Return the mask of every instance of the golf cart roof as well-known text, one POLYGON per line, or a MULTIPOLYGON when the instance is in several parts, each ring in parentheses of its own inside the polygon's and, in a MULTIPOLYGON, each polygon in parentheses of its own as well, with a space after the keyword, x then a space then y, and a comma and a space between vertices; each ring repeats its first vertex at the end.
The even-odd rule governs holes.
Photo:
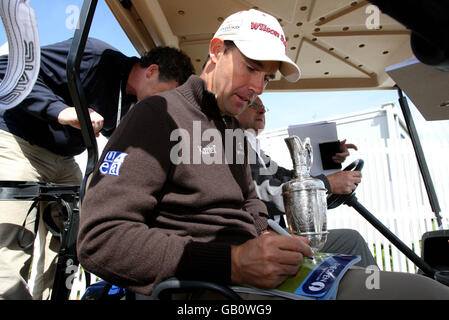
POLYGON ((410 31, 390 17, 375 10, 368 1, 340 0, 222 0, 218 1, 202 0, 164 0, 128 1, 105 0, 137 51, 141 54, 157 45, 168 45, 178 47, 189 55, 198 74, 207 55, 209 42, 222 20, 234 12, 255 8, 270 13, 278 19, 283 27, 287 38, 287 54, 301 67, 302 77, 297 83, 290 83, 279 77, 268 86, 267 91, 359 90, 364 89, 394 89, 396 83, 384 72, 387 67, 414 57, 410 45, 410 31))

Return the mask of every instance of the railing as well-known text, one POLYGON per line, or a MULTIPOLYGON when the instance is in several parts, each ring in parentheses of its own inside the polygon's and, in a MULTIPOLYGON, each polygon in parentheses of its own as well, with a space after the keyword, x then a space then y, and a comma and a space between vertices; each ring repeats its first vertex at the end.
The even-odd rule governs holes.
MULTIPOLYGON (((83 271, 82 267, 80 267, 78 271, 74 276, 71 289, 71 293, 69 297, 70 300, 80 300, 84 293, 86 289, 86 275, 83 271)), ((101 280, 100 278, 94 275, 91 275, 91 284, 95 283, 101 280)))

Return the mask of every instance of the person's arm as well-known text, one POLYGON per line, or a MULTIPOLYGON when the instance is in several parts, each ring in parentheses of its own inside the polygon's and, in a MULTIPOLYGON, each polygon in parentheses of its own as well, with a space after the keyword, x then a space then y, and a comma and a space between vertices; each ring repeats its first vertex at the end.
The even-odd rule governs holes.
POLYGON ((265 229, 266 231, 267 225, 267 220, 269 217, 266 206, 257 196, 254 185, 251 180, 252 192, 250 197, 246 200, 244 205, 243 210, 250 212, 254 219, 254 224, 256 228, 257 234, 261 235, 265 229))
POLYGON ((357 186, 361 181, 362 175, 360 171, 340 171, 327 176, 327 180, 329 181, 330 189, 330 193, 337 194, 348 194, 355 190, 357 186))
MULTIPOLYGON (((263 234, 240 245, 235 245, 231 247, 231 283, 251 285, 260 288, 266 288, 270 289, 276 287, 284 281, 290 276, 296 275, 298 269, 302 263, 304 256, 310 257, 314 254, 308 245, 309 241, 305 238, 295 236, 289 237, 277 235, 272 232, 265 231, 263 234)), ((256 183, 256 180, 269 184, 267 177, 254 172, 255 170, 259 170, 260 166, 252 164, 248 171, 248 182, 251 187, 249 194, 250 201, 246 202, 255 205, 252 207, 246 207, 249 212, 259 213, 259 221, 263 221, 263 224, 259 224, 255 218, 255 223, 256 227, 261 226, 265 229, 267 225, 266 218, 266 213, 262 213, 260 206, 262 203, 257 197, 261 189, 267 190, 272 187, 266 188, 256 183)), ((273 182, 276 186, 271 186, 274 188, 280 188, 281 182, 272 176, 273 182)), ((252 214, 256 218, 257 214, 252 214)))
POLYGON ((280 215, 284 213, 284 208, 282 194, 282 184, 287 181, 291 180, 294 171, 281 167, 261 150, 261 158, 265 163, 265 167, 260 161, 258 157, 250 165, 252 178, 258 198, 262 200, 265 204, 271 217, 275 215, 280 215))
MULTIPOLYGON (((67 107, 61 111, 58 115, 58 122, 63 125, 69 125, 77 129, 81 128, 77 113, 75 107, 67 107)), ((91 108, 88 108, 89 115, 91 120, 92 127, 95 135, 99 137, 100 130, 103 129, 104 119, 101 115, 91 108)))
POLYGON ((257 287, 270 289, 276 287, 284 281, 290 276, 295 276, 302 262, 304 256, 308 257, 312 257, 313 253, 310 247, 308 246, 309 240, 305 238, 297 236, 286 237, 268 232, 261 236, 248 241, 241 245, 231 247, 231 279, 233 284, 245 284, 257 287))
MULTIPOLYGON (((231 245, 227 243, 213 242, 206 243, 194 242, 193 241, 186 244, 182 256, 175 274, 178 279, 185 279, 211 281, 217 283, 229 284, 233 283, 231 277, 231 245)), ((245 200, 242 209, 250 213, 254 220, 254 224, 257 235, 261 235, 267 228, 267 220, 268 216, 267 209, 263 202, 258 198, 255 189, 248 166, 246 166, 247 185, 248 189, 244 192, 245 200)))
POLYGON ((52 89, 48 86, 39 75, 32 90, 25 100, 20 104, 20 108, 21 108, 26 112, 34 116, 35 117, 45 121, 52 121, 57 122, 59 113, 63 110, 69 107, 66 103, 63 98, 54 93, 52 89))
POLYGON ((340 142, 340 153, 335 154, 332 158, 332 160, 336 163, 343 163, 349 154, 349 149, 359 150, 355 144, 347 144, 345 139, 340 142))
MULTIPOLYGON (((253 170, 252 165, 247 164, 246 167, 246 171, 245 175, 247 179, 248 191, 247 198, 244 205, 243 209, 249 212, 253 215, 257 232, 260 235, 267 227, 267 220, 269 217, 266 205, 258 196, 257 187, 253 181, 253 177, 252 172, 253 170)), ((251 148, 249 144, 247 148, 251 148)))
POLYGON ((321 174, 317 176, 313 176, 313 177, 322 181, 323 182, 326 189, 326 194, 328 194, 332 193, 332 184, 331 184, 329 179, 327 178, 330 177, 323 174, 321 174))
POLYGON ((262 159, 265 163, 265 169, 258 161, 257 164, 260 167, 258 171, 254 172, 256 178, 259 179, 266 180, 268 176, 271 181, 270 185, 274 186, 278 186, 292 179, 294 175, 294 170, 287 169, 283 167, 278 165, 275 161, 262 150, 261 149, 260 155, 262 159))
MULTIPOLYGON (((360 183, 362 177, 361 172, 357 171, 341 171, 329 175, 325 178, 322 174, 319 178, 326 184, 326 189, 328 186, 328 193, 337 194, 348 194, 352 192, 356 188, 358 183, 360 183)), ((339 163, 343 163, 349 155, 349 149, 359 150, 355 144, 346 143, 346 139, 340 142, 340 153, 335 154, 332 158, 334 162, 339 163)))
MULTIPOLYGON (((56 122, 62 125, 69 125, 80 130, 80 125, 75 108, 68 105, 66 103, 61 97, 54 93, 52 89, 46 85, 42 78, 39 75, 32 90, 25 100, 20 105, 21 109, 39 119, 50 122, 56 122)), ((90 107, 89 112, 95 135, 101 130, 104 121, 103 117, 92 109, 90 107)))

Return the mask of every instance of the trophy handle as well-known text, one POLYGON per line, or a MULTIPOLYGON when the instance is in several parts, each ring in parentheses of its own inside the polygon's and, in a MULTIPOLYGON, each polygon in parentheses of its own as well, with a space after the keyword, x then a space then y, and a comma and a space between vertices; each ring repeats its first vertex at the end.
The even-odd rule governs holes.
POLYGON ((302 142, 297 136, 291 136, 284 139, 284 140, 289 150, 293 165, 294 173, 295 171, 294 176, 295 178, 299 177, 300 173, 301 165, 301 150, 303 149, 302 142))
POLYGON ((284 139, 286 143, 290 153, 295 173, 295 179, 302 175, 306 174, 306 175, 310 174, 310 170, 313 162, 313 152, 309 137, 306 137, 302 143, 301 139, 297 136, 291 136, 284 139))
POLYGON ((307 171, 309 174, 313 164, 313 149, 309 137, 306 137, 304 141, 304 149, 305 149, 307 153, 306 160, 307 171))

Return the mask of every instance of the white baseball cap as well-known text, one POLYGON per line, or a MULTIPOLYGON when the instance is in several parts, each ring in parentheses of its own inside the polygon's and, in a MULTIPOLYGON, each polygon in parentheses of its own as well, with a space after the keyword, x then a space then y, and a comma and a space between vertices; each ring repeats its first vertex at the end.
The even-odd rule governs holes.
POLYGON ((286 39, 282 28, 276 18, 266 13, 253 9, 246 11, 241 11, 234 14, 225 19, 215 34, 214 38, 233 41, 239 50, 249 59, 261 61, 281 61, 280 72, 288 82, 296 82, 300 77, 300 69, 286 54, 286 39))

